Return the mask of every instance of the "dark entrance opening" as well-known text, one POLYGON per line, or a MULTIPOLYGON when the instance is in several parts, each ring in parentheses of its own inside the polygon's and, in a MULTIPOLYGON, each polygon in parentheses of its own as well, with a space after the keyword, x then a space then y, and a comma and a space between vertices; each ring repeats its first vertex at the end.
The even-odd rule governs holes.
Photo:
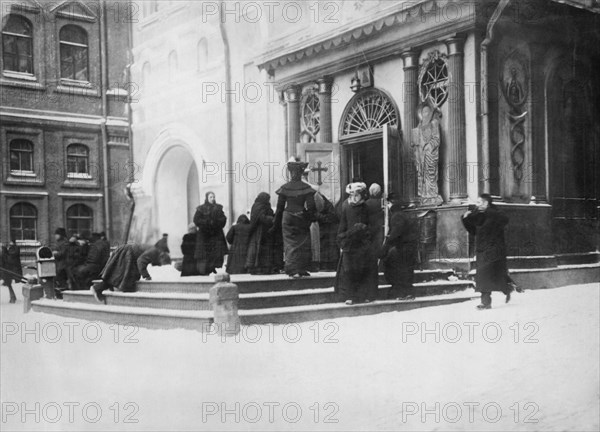
POLYGON ((343 144, 343 150, 346 162, 347 182, 359 179, 369 187, 371 184, 376 183, 383 187, 384 182, 383 161, 383 147, 382 138, 350 144, 343 144))

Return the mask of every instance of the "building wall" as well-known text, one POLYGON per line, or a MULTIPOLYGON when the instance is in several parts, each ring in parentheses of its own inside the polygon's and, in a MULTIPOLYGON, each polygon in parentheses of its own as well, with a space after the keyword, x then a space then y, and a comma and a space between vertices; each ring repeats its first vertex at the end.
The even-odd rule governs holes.
POLYGON ((5 52, 1 52, 0 149, 2 163, 0 167, 0 241, 5 242, 10 238, 10 209, 18 202, 33 204, 37 210, 37 237, 24 252, 29 253, 32 246, 52 242, 55 228, 67 226, 67 209, 74 204, 86 204, 93 212, 92 231, 106 231, 112 243, 123 241, 126 224, 126 208, 123 190, 129 179, 129 147, 126 98, 128 86, 126 80, 128 22, 107 17, 103 2, 91 8, 83 2, 66 2, 44 3, 15 1, 2 3, 2 26, 4 30, 10 15, 24 16, 31 24, 33 51, 33 73, 14 73, 4 63, 5 52), (73 81, 61 77, 59 32, 66 25, 75 25, 85 30, 88 38, 88 78, 73 81), (29 174, 10 172, 10 141, 20 138, 29 139, 34 145, 34 171, 29 174), (89 176, 74 178, 67 173, 67 146, 73 143, 83 143, 89 150, 89 176), (102 55, 103 48, 106 53, 108 74, 104 83, 102 55), (105 190, 105 167, 108 168, 108 197, 105 190), (106 32, 106 39, 101 34, 104 27, 106 32), (106 206, 110 212, 107 221, 106 206), (106 123, 106 135, 102 130, 106 123))

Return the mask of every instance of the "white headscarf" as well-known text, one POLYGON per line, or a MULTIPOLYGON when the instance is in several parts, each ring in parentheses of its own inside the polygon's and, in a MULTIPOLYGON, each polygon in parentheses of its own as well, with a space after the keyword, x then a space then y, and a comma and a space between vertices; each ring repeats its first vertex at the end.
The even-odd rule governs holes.
POLYGON ((347 201, 351 204, 359 204, 363 199, 362 193, 367 189, 366 183, 361 182, 354 182, 356 183, 351 183, 347 185, 346 189, 346 193, 350 195, 347 201))

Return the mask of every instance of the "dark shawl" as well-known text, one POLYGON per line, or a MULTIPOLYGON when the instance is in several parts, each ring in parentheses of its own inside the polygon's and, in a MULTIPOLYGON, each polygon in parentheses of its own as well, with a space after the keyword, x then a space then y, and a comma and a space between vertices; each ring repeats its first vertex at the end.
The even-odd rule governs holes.
POLYGON ((232 274, 238 274, 245 273, 246 269, 246 261, 251 228, 250 221, 245 214, 238 217, 237 223, 231 227, 227 234, 226 239, 231 246, 229 251, 227 265, 227 273, 232 274))
POLYGON ((506 253, 506 248, 504 236, 504 229, 508 222, 508 217, 501 212, 494 206, 491 206, 483 212, 478 212, 472 213, 462 219, 463 224, 469 233, 475 236, 475 242, 476 264, 477 269, 476 276, 476 289, 481 292, 500 291, 504 292, 507 290, 506 279, 507 272, 506 253))
POLYGON ((181 276, 186 276, 197 275, 198 273, 196 266, 196 261, 194 257, 196 246, 197 233, 188 233, 184 235, 182 240, 181 249, 183 256, 182 265, 181 276))
POLYGON ((257 197, 251 209, 250 230, 250 239, 248 245, 248 252, 245 264, 249 271, 259 270, 265 272, 270 272, 274 266, 274 261, 273 257, 274 251, 274 241, 272 231, 270 232, 274 222, 274 213, 271 207, 270 200, 270 195, 265 192, 261 192, 257 197))

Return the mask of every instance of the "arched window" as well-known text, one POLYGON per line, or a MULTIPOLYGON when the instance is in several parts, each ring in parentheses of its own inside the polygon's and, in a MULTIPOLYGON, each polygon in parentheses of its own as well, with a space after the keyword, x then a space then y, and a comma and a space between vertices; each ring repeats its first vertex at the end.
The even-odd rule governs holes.
POLYGON ((145 62, 142 67, 142 87, 145 88, 149 85, 150 76, 151 74, 151 65, 149 62, 145 62))
POLYGON ((301 137, 301 141, 311 143, 317 142, 318 136, 320 129, 320 102, 318 96, 315 91, 311 91, 302 98, 301 111, 302 128, 301 137))
POLYGON ((344 113, 342 127, 339 133, 341 137, 360 133, 380 131, 385 123, 394 126, 398 126, 398 114, 396 106, 389 96, 380 90, 373 88, 358 93, 349 103, 344 113))
POLYGON ((172 50, 169 54, 168 59, 168 65, 169 81, 171 82, 175 81, 178 65, 178 60, 176 51, 172 50))
POLYGON ((427 101, 435 108, 440 108, 446 100, 448 96, 448 72, 446 60, 446 55, 438 51, 434 51, 430 53, 428 58, 421 67, 418 79, 422 103, 427 101))
POLYGON ((92 231, 93 227, 93 210, 84 204, 74 204, 67 209, 67 230, 69 234, 89 235, 92 231))
POLYGON ((31 23, 25 18, 19 15, 10 15, 2 29, 3 63, 3 70, 24 73, 33 74, 33 35, 31 23))
POLYGON ((59 35, 60 43, 60 52, 61 78, 84 81, 89 81, 88 68, 88 39, 86 31, 80 27, 73 25, 66 25, 61 28, 59 35))
POLYGON ((206 38, 201 38, 197 45, 197 71, 201 71, 205 69, 208 62, 208 46, 206 38))
POLYGON ((87 177, 89 174, 89 149, 84 144, 72 144, 67 147, 67 175, 73 177, 82 176, 87 177))
POLYGON ((17 203, 10 208, 10 224, 11 238, 15 240, 37 240, 37 211, 36 207, 28 203, 17 203))
POLYGON ((14 139, 9 143, 10 163, 10 168, 11 172, 17 171, 20 172, 33 172, 33 145, 30 141, 23 139, 14 139))

